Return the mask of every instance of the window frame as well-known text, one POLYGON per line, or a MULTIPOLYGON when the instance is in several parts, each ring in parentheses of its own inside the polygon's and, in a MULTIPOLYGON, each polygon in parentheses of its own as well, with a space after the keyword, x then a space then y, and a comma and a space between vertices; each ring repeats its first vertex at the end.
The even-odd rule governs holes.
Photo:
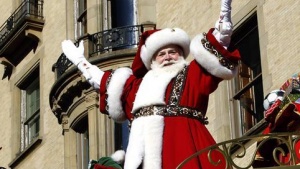
POLYGON ((78 39, 78 37, 84 36, 87 32, 87 0, 76 0, 75 7, 76 28, 75 34, 76 39, 78 39))
POLYGON ((39 138, 40 134, 40 105, 41 107, 40 99, 41 95, 40 91, 40 87, 39 66, 37 66, 32 69, 32 71, 27 74, 22 81, 17 87, 19 88, 20 92, 20 136, 21 134, 20 140, 20 144, 21 144, 20 148, 21 152, 23 151, 34 142, 35 142, 35 140, 39 138), (38 106, 32 113, 28 114, 29 109, 28 109, 27 105, 28 97, 27 99, 28 89, 36 88, 37 86, 38 91, 37 93, 38 97, 36 97, 36 102, 38 106), (33 123, 38 125, 38 131, 33 134, 35 135, 32 135, 32 128, 30 127, 33 123), (34 79, 33 81, 31 80, 34 79))
MULTIPOLYGON (((256 69, 258 68, 259 70, 254 71, 244 63, 240 60, 240 65, 239 69, 238 74, 231 82, 232 90, 233 110, 233 114, 235 121, 231 124, 235 134, 235 137, 239 137, 243 135, 248 134, 248 132, 252 132, 253 128, 257 128, 254 126, 258 125, 263 118, 262 104, 263 96, 262 66, 261 59, 259 40, 258 17, 256 10, 244 20, 234 31, 232 38, 232 43, 229 49, 233 47, 239 49, 239 43, 245 38, 249 38, 251 33, 256 33, 252 31, 257 31, 257 39, 257 43, 254 44, 257 45, 254 49, 258 53, 257 57, 261 60, 258 61, 260 67, 255 67, 256 69), (241 70, 245 70, 249 73, 244 77, 249 76, 244 85, 242 81, 242 76, 240 76, 241 70), (247 92, 249 97, 245 97, 246 100, 251 101, 251 103, 245 102, 242 101, 243 97, 247 92), (252 24, 253 27, 246 32, 241 30, 252 24), (239 31, 243 33, 236 33, 239 31), (242 110, 247 108, 247 110, 242 110)), ((241 54, 242 61, 249 58, 243 58, 243 55, 241 54)), ((253 61, 253 58, 251 58, 250 62, 253 61)), ((247 60, 245 62, 249 61, 247 60)))
POLYGON ((82 133, 76 132, 76 148, 77 156, 77 167, 78 169, 82 169, 87 167, 89 162, 89 135, 88 126, 85 131, 82 133))
POLYGON ((21 93, 24 93, 26 96, 26 105, 24 108, 26 107, 26 113, 25 111, 26 117, 24 123, 25 131, 27 131, 26 136, 25 134, 25 139, 28 139, 28 144, 31 144, 33 140, 39 136, 40 122, 40 90, 39 77, 35 77, 37 78, 28 86, 27 86, 26 90, 22 90, 25 91, 21 93), (31 105, 28 105, 29 101, 30 102, 36 106, 34 110, 30 110, 31 105), (34 95, 35 93, 35 96, 32 96, 27 93, 31 93, 30 91, 31 89, 34 95), (34 100, 35 104, 31 101, 34 100), (36 130, 33 132, 35 133, 31 133, 34 131, 32 129, 36 130), (35 126, 37 128, 32 128, 35 126), (31 98, 34 97, 36 98, 31 98))
POLYGON ((70 127, 71 129, 75 134, 73 139, 75 140, 74 143, 75 148, 76 146, 76 150, 72 152, 75 153, 76 153, 76 168, 78 169, 87 168, 89 162, 90 156, 90 152, 89 133, 89 129, 88 114, 85 110, 85 112, 77 112, 80 114, 73 114, 72 112, 72 115, 75 115, 74 120, 73 122, 72 120, 70 127))
MULTIPOLYGON (((27 142, 25 147, 25 140, 23 136, 22 137, 22 130, 21 118, 22 120, 21 113, 22 106, 21 104, 22 94, 21 94, 23 89, 24 90, 32 80, 32 77, 37 77, 40 79, 39 74, 40 76, 39 70, 40 72, 39 61, 39 57, 35 57, 28 65, 32 65, 27 67, 26 66, 25 70, 12 79, 13 97, 16 102, 16 106, 13 106, 12 125, 14 126, 12 130, 13 130, 17 131, 12 133, 12 151, 16 155, 10 163, 8 164, 10 168, 14 168, 33 151, 40 145, 42 141, 41 131, 41 125, 39 127, 39 135, 33 139, 31 143, 29 145, 27 142)), ((40 117, 39 120, 39 124, 41 124, 41 119, 40 117)), ((41 92, 40 94, 40 99, 41 97, 41 92)))

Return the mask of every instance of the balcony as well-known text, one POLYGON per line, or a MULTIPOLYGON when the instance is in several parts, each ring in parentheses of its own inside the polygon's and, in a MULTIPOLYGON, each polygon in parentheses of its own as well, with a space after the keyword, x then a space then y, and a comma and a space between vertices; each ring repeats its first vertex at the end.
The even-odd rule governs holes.
POLYGON ((264 113, 266 117, 248 131, 245 135, 239 138, 222 142, 199 151, 189 157, 180 164, 177 168, 181 168, 192 159, 200 155, 207 158, 211 164, 218 166, 219 164, 222 168, 231 169, 274 168, 300 168, 300 104, 299 100, 300 96, 300 76, 298 75, 287 80, 280 88, 281 90, 285 91, 285 96, 282 100, 278 99, 264 113), (212 157, 211 153, 219 153, 221 157, 217 160, 212 157))
POLYGON ((31 0, 27 0, 22 2, 22 3, 12 14, 5 22, 0 28, 0 57, 4 57, 8 61, 14 66, 17 66, 21 61, 31 50, 35 50, 37 46, 40 39, 40 35, 44 25, 43 14, 43 0, 37 0, 33 1, 31 0), (15 49, 18 48, 18 50, 15 49))
MULTIPOLYGON (((145 24, 141 25, 138 25, 114 28, 112 29, 103 31, 83 37, 74 44, 77 45, 80 40, 84 40, 85 55, 90 62, 95 65, 101 68, 112 66, 121 66, 118 64, 123 64, 130 65, 135 55, 141 34, 147 30, 155 29, 155 24, 145 24)), ((62 122, 62 114, 68 111, 68 110, 75 100, 83 95, 83 91, 88 91, 91 87, 85 80, 81 78, 78 72, 76 67, 72 66, 72 64, 66 57, 63 52, 59 57, 56 63, 53 65, 52 70, 56 75, 57 79, 50 92, 49 99, 52 110, 55 115, 58 119, 58 123, 61 124, 62 122)))
POLYGON ((197 156, 205 154, 211 164, 217 166, 221 164, 224 166, 224 169, 241 169, 264 168, 274 168, 278 169, 283 168, 287 168, 294 169, 299 168, 300 160, 300 135, 298 131, 294 133, 276 133, 248 136, 222 142, 204 149, 195 153, 186 159, 180 164, 177 167, 177 169, 181 169, 184 165, 197 156), (211 154, 216 152, 222 154, 223 159, 217 160, 213 159, 211 154), (268 154, 268 159, 262 158, 259 154, 267 150, 266 154, 268 154))
MULTIPOLYGON (((89 51, 88 56, 90 58, 112 51, 115 51, 123 49, 133 48, 137 47, 139 40, 140 35, 145 31, 151 29, 155 29, 157 25, 151 24, 142 24, 144 25, 139 25, 120 27, 107 30, 96 33, 95 34, 87 35, 88 43, 89 41, 88 47, 89 51)), ((57 78, 59 78, 72 64, 66 57, 63 52, 59 57, 57 61, 53 66, 52 72, 53 71, 57 72, 56 73, 57 78)), ((74 43, 77 44, 79 43, 74 43)))

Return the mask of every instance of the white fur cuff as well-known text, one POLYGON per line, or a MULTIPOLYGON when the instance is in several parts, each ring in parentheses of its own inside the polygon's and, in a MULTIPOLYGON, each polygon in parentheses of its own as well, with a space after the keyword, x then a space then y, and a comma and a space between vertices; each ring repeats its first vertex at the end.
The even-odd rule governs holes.
POLYGON ((131 69, 127 68, 120 68, 116 70, 115 70, 114 74, 113 74, 110 82, 108 86, 107 91, 108 96, 107 98, 108 112, 110 117, 117 122, 121 122, 127 119, 123 110, 121 99, 122 94, 124 86, 126 81, 132 73, 131 69))
POLYGON ((215 76, 227 80, 233 78, 237 73, 237 67, 236 67, 232 70, 229 69, 221 65, 217 57, 213 54, 206 50, 203 46, 201 42, 202 37, 203 39, 203 34, 199 34, 191 41, 190 50, 191 53, 194 57, 196 61, 210 73, 215 76))

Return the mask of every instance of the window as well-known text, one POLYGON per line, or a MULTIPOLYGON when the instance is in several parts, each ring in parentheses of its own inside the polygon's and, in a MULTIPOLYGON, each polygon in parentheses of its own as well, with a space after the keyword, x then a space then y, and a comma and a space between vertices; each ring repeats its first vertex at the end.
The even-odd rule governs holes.
POLYGON ((76 11, 77 27, 77 38, 81 36, 82 36, 87 33, 87 1, 85 0, 77 0, 77 5, 75 11, 76 11))
POLYGON ((238 121, 234 128, 238 128, 237 137, 244 134, 263 118, 263 90, 261 68, 260 54, 259 43, 258 26, 257 21, 257 15, 253 14, 240 26, 234 31, 232 38, 232 44, 234 47, 239 49, 241 56, 241 62, 239 70, 238 75, 233 81, 233 93, 233 99, 235 103, 234 115, 238 121))
POLYGON ((20 17, 23 17, 25 15, 31 15, 38 16, 42 14, 38 12, 40 12, 39 9, 41 5, 41 0, 23 0, 21 4, 22 7, 19 12, 20 14, 18 15, 20 15, 16 20, 20 17))
POLYGON ((130 122, 126 121, 122 123, 115 123, 115 150, 126 150, 128 145, 129 137, 129 123, 130 122))
POLYGON ((126 0, 118 1, 112 0, 111 3, 111 14, 112 28, 135 25, 136 23, 135 12, 134 14, 135 8, 135 1, 133 0, 126 0))
POLYGON ((38 10, 39 6, 39 0, 29 0, 28 3, 28 12, 31 16, 32 15, 38 16, 39 15, 38 11, 39 12, 38 10))
POLYGON ((19 87, 20 87, 21 91, 21 141, 21 151, 23 150, 29 145, 39 136, 40 126, 40 101, 39 72, 38 74, 39 69, 37 67, 25 80, 19 87))
POLYGON ((76 143, 77 151, 76 149, 77 167, 79 169, 87 169, 89 161, 89 141, 88 122, 88 117, 86 114, 80 121, 76 123, 76 124, 73 128, 76 133, 76 143))
POLYGON ((86 131, 83 133, 77 133, 77 151, 77 161, 78 163, 77 168, 80 169, 87 169, 89 160, 89 139, 88 130, 84 130, 86 131))

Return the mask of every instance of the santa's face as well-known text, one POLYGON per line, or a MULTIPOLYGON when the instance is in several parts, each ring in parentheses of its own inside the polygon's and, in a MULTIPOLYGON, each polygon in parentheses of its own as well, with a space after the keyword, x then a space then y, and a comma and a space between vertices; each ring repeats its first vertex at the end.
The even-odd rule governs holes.
POLYGON ((157 50, 159 51, 155 53, 153 60, 154 61, 160 65, 162 67, 169 66, 175 63, 182 54, 182 50, 176 45, 169 45, 157 50))

